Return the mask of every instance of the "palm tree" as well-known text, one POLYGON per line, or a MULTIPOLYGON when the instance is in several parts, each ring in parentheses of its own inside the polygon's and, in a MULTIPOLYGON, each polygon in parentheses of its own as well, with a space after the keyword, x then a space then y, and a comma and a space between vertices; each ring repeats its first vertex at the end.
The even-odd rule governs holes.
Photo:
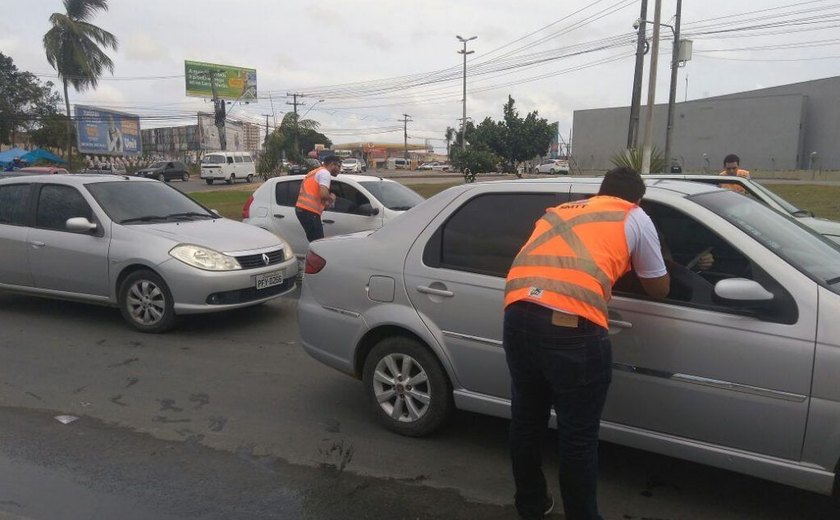
MULTIPOLYGON (((95 89, 105 69, 113 73, 114 66, 112 61, 103 51, 101 47, 117 49, 118 43, 117 38, 111 33, 91 24, 90 21, 99 10, 108 11, 107 0, 63 0, 66 13, 53 13, 50 17, 51 29, 44 35, 43 42, 48 62, 57 72, 63 83, 65 105, 68 117, 67 124, 67 133, 71 135, 71 115, 68 94, 68 82, 78 93, 90 88, 95 89)), ((72 143, 68 138, 67 149, 68 162, 72 159, 71 154, 72 143)))
POLYGON ((455 129, 450 127, 446 127, 445 137, 447 145, 447 158, 449 158, 450 154, 450 144, 453 139, 454 139, 455 135, 455 129))

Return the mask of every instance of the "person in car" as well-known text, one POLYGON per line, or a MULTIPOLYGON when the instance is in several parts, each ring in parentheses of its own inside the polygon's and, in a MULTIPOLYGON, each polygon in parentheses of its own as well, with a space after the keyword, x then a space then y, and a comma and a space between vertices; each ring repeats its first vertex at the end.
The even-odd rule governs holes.
POLYGON ((304 230, 308 241, 310 242, 324 237, 323 225, 321 219, 322 212, 334 203, 336 196, 329 191, 331 179, 339 174, 341 169, 341 159, 333 154, 325 158, 322 166, 318 166, 307 173, 301 183, 300 190, 296 205, 296 215, 304 230))
POLYGON ((662 256, 657 232, 650 218, 638 205, 646 190, 644 182, 636 171, 628 168, 616 168, 606 174, 596 196, 585 200, 577 200, 549 209, 537 223, 531 236, 515 258, 506 279, 503 343, 511 379, 511 404, 510 449, 516 490, 515 506, 522 519, 541 518, 552 510, 554 504, 542 470, 541 439, 547 427, 552 405, 557 416, 560 465, 559 480, 565 515, 568 520, 599 519, 596 496, 598 435, 600 419, 612 374, 607 304, 615 281, 633 267, 643 288, 651 297, 664 298, 668 295, 670 280, 662 256))

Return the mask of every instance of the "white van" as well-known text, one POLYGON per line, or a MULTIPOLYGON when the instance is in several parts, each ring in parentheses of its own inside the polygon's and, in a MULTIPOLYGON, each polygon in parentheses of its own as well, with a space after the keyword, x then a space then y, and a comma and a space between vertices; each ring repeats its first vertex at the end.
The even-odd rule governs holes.
POLYGON ((213 152, 205 154, 201 163, 200 178, 205 180, 207 184, 212 184, 216 180, 223 180, 230 185, 238 179, 242 179, 249 183, 251 183, 256 175, 255 168, 255 163, 249 152, 222 151, 220 152, 213 152))
POLYGON ((386 162, 386 169, 410 169, 411 162, 409 159, 401 158, 389 157, 386 162))

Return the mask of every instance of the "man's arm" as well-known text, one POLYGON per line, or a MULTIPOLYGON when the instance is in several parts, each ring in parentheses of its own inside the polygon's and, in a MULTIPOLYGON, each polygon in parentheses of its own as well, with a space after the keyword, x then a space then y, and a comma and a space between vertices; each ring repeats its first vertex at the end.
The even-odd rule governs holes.
POLYGON ((640 208, 636 208, 629 214, 625 229, 628 236, 628 244, 630 251, 632 264, 642 287, 649 296, 656 298, 665 298, 670 290, 670 277, 666 270, 661 250, 658 234, 649 216, 640 208))
POLYGON ((655 278, 643 278, 639 277, 639 281, 642 287, 649 296, 660 299, 664 299, 669 294, 670 288, 670 277, 667 273, 663 276, 655 278))

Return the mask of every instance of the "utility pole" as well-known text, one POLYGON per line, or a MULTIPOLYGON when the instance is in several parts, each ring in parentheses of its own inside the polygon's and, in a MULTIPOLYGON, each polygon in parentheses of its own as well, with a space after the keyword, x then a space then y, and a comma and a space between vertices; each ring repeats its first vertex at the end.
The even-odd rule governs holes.
POLYGON ((298 136, 299 132, 298 117, 298 105, 304 106, 304 103, 298 102, 298 97, 302 98, 306 95, 298 93, 287 93, 286 96, 294 98, 292 102, 286 102, 287 105, 293 105, 295 116, 295 121, 294 140, 295 150, 298 154, 302 155, 300 152, 298 136))
POLYGON ((648 91, 647 108, 642 160, 642 174, 650 174, 653 121, 653 115, 655 100, 656 82, 660 31, 661 13, 661 0, 655 0, 655 6, 653 34, 651 50, 650 70, 648 84, 648 91))
POLYGON ((647 6, 648 0, 642 0, 638 31, 636 57, 635 70, 631 104, 630 117, 627 141, 627 149, 634 149, 638 147, 639 124, 639 118, 644 66, 644 56, 646 52, 647 43, 646 38, 646 28, 647 6))
POLYGON ((265 132, 266 134, 265 138, 264 143, 267 143, 269 138, 269 125, 268 118, 273 114, 269 114, 265 113, 267 114, 260 114, 266 118, 265 125, 265 132))
POLYGON ((473 51, 467 51, 467 42, 476 39, 478 36, 474 36, 467 38, 463 38, 457 34, 456 38, 463 43, 463 49, 458 51, 458 53, 463 55, 463 109, 461 131, 462 151, 464 151, 466 146, 465 136, 466 114, 466 67, 467 55, 475 52, 473 51))
POLYGON ((674 122, 674 116, 677 85, 677 78, 680 62, 680 27, 682 0, 677 0, 675 21, 672 29, 674 38, 672 50, 670 85, 665 150, 666 172, 670 171, 671 160, 672 138, 674 122))
POLYGON ((412 116, 404 113, 404 119, 397 120, 404 123, 404 158, 408 160, 409 154, 408 156, 407 137, 407 123, 413 121, 409 118, 412 116))

